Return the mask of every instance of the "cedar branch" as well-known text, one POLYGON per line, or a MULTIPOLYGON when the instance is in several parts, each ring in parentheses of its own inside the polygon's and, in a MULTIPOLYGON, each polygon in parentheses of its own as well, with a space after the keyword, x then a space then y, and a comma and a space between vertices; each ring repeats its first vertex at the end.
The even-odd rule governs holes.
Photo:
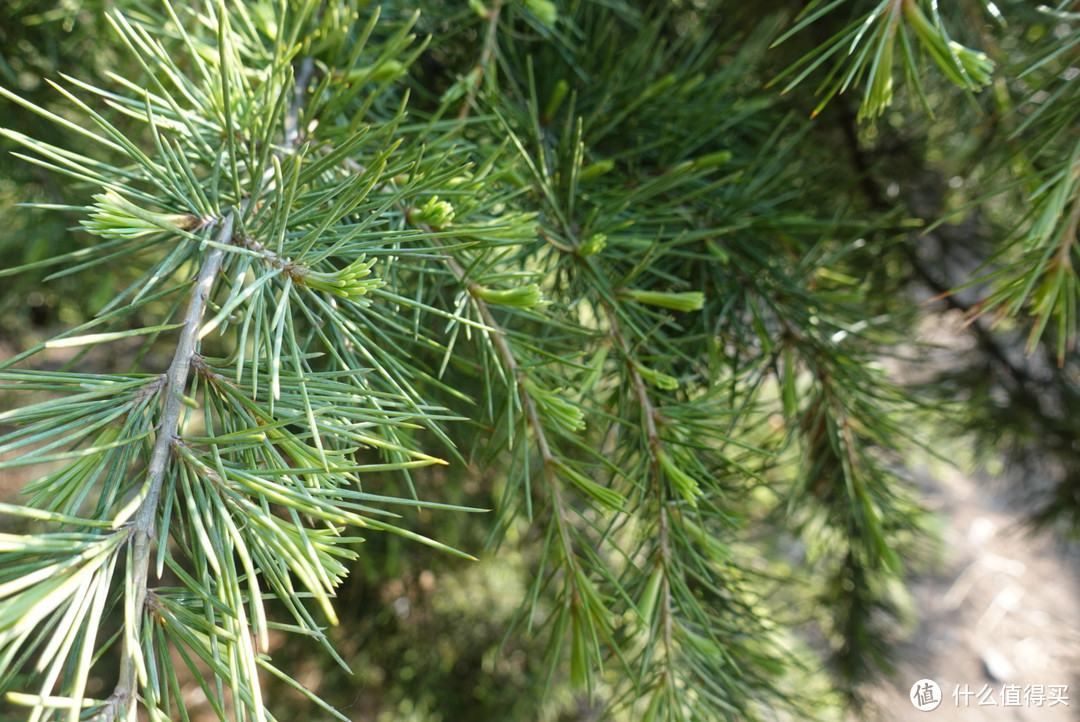
MULTIPOLYGON (((129 560, 129 575, 132 581, 125 610, 125 629, 119 679, 102 718, 106 722, 116 719, 135 719, 138 641, 142 631, 143 611, 147 597, 147 583, 158 508, 168 469, 168 459, 180 422, 183 396, 198 338, 198 333, 213 283, 223 264, 225 249, 215 246, 205 258, 193 288, 184 321, 184 327, 166 377, 161 417, 144 484, 145 495, 130 525, 132 544, 129 560)), ((221 245, 229 243, 233 234, 235 214, 229 213, 214 240, 221 245)))

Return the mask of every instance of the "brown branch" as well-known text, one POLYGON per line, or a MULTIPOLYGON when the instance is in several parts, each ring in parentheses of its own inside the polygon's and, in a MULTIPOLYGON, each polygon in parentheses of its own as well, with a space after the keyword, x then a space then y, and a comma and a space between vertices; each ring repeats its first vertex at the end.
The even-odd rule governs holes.
MULTIPOLYGON (((1057 262, 1061 268, 1071 268, 1070 255, 1073 245, 1077 240, 1077 231, 1080 224, 1080 193, 1076 193, 1073 199, 1072 206, 1060 236, 1058 249, 1056 254, 1057 262)), ((1067 178, 1063 181, 1068 183, 1075 182, 1080 175, 1080 161, 1076 161, 1070 169, 1067 178)))
POLYGON ((496 0, 493 7, 487 14, 488 24, 484 44, 478 61, 472 72, 477 74, 469 89, 463 105, 458 115, 458 120, 463 120, 468 117, 477 94, 490 65, 496 46, 497 27, 502 7, 502 0, 496 0))
MULTIPOLYGON (((658 505, 658 544, 664 571, 661 582, 663 639, 666 651, 673 649, 673 619, 672 596, 667 574, 671 556, 668 508, 664 500, 664 491, 661 471, 657 457, 663 446, 656 423, 657 412, 649 396, 647 384, 635 366, 631 349, 623 333, 615 308, 605 300, 603 304, 611 327, 611 334, 626 362, 636 394, 641 412, 647 440, 654 483, 654 490, 658 505)), ((670 654, 667 661, 670 666, 670 654)))
MULTIPOLYGON (((202 320, 215 279, 223 264, 225 249, 215 246, 206 257, 195 282, 184 321, 184 327, 166 377, 163 393, 161 418, 146 475, 145 496, 139 506, 129 527, 132 541, 129 575, 132 581, 125 611, 125 630, 118 683, 102 716, 106 722, 116 719, 136 719, 137 648, 142 633, 143 615, 147 599, 147 582, 159 503, 166 478, 168 459, 179 426, 183 398, 202 320)), ((215 238, 216 242, 223 245, 230 242, 236 217, 231 212, 225 219, 215 238)))
MULTIPOLYGON (((452 274, 466 289, 485 326, 490 330, 490 338, 503 362, 513 376, 527 421, 533 430, 544 471, 544 476, 550 488, 561 539, 568 560, 571 554, 572 546, 568 531, 561 522, 567 512, 555 472, 556 460, 542 425, 537 408, 524 383, 524 374, 506 337, 506 333, 495 319, 488 304, 474 292, 476 284, 468 279, 466 269, 451 255, 443 250, 443 255, 452 274)), ((423 224, 418 224, 425 232, 434 233, 435 229, 423 224)), ((437 238, 432 241, 438 245, 437 238)))

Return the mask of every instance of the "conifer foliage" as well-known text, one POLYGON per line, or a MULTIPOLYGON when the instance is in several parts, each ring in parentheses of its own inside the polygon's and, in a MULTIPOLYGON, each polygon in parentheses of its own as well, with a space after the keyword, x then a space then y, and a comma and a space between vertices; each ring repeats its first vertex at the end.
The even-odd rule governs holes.
MULTIPOLYGON (((725 35, 714 4, 471 0, 467 4, 294 0, 180 2, 124 0, 100 11, 127 72, 49 79, 64 109, 0 86, 5 103, 56 124, 47 141, 10 128, 3 133, 25 160, 65 179, 75 200, 38 206, 78 220, 74 247, 0 271, 1 276, 123 280, 83 321, 0 363, 0 470, 44 468, 17 503, 0 504, 0 695, 31 719, 187 719, 184 688, 193 679, 221 719, 275 719, 268 689, 283 684, 306 696, 312 717, 350 719, 290 676, 272 652, 281 634, 307 637, 344 666, 326 631, 338 621, 334 595, 373 535, 392 534, 464 559, 529 544, 535 563, 511 634, 543 639, 545 673, 536 686, 570 685, 609 718, 639 720, 804 719, 834 702, 806 660, 820 651, 843 691, 888 665, 888 644, 905 622, 905 557, 922 536, 923 513, 894 468, 910 428, 899 420, 911 402, 888 382, 877 359, 898 330, 882 273, 903 223, 852 212, 805 112, 790 112, 761 69, 775 40, 781 49, 847 2, 815 3, 791 23, 771 16, 725 35), (488 548, 455 548, 419 530, 419 516, 464 515, 487 530, 488 548), (470 470, 487 486, 476 505, 452 503, 427 482, 436 466, 470 470), (815 620, 824 634, 822 649, 811 653, 791 630, 815 620), (122 348, 115 370, 85 363, 101 347, 122 348), (42 359, 75 348, 61 369, 42 359)), ((949 37, 933 2, 884 2, 774 79, 794 89, 829 59, 848 53, 822 82, 823 105, 846 88, 868 84, 860 117, 878 118, 892 102, 893 57, 899 44, 903 75, 925 103, 924 75, 972 93, 987 83, 993 62, 949 37)), ((1036 267, 1043 285, 1002 285, 986 308, 1037 309, 1036 342, 1053 315, 1071 345, 1076 288, 1067 266, 1076 238, 1054 215, 1076 204, 1074 163, 1048 174, 1038 216, 1006 274, 1036 267)))

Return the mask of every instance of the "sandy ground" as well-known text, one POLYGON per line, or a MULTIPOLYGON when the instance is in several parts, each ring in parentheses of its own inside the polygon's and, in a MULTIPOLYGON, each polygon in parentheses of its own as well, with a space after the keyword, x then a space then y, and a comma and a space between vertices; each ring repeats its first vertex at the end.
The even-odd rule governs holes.
POLYGON ((945 568, 940 574, 916 580, 912 588, 923 619, 918 632, 908 643, 896 679, 871 693, 878 707, 874 718, 899 722, 939 720, 981 720, 1007 722, 1064 722, 1080 719, 1080 559, 1075 549, 1070 551, 1047 534, 1032 534, 1023 524, 1020 512, 1004 508, 991 483, 980 483, 954 470, 923 481, 927 504, 944 519, 945 568), (935 681, 941 689, 941 704, 933 711, 921 711, 908 699, 913 685, 924 678, 935 681))
MULTIPOLYGON (((913 580, 911 587, 921 620, 918 632, 905 644, 895 679, 882 683, 868 695, 877 707, 866 718, 892 722, 975 720, 994 722, 1063 722, 1080 720, 1080 545, 1067 546, 1049 532, 1034 533, 1025 523, 1025 511, 1019 508, 1016 485, 1005 480, 968 475, 944 464, 933 464, 933 471, 916 476, 924 502, 945 525, 941 532, 944 559, 937 573, 913 580), (930 711, 918 710, 912 700, 913 685, 927 678, 940 686, 940 706, 930 711)), ((889 370, 899 382, 928 381, 938 369, 964 364, 963 353, 973 347, 973 339, 963 331, 964 320, 954 311, 924 316, 916 337, 931 344, 922 364, 898 364, 889 370)), ((1014 361, 1022 367, 1026 362, 1021 352, 1014 361)))

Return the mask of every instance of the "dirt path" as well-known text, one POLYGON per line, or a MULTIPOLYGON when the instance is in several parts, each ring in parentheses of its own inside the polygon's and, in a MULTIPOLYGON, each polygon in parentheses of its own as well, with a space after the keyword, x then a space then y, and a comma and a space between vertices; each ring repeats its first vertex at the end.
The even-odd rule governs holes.
POLYGON ((943 542, 946 566, 941 574, 916 580, 912 588, 923 619, 918 632, 906 646, 906 656, 893 683, 877 688, 871 696, 878 708, 870 718, 906 722, 937 720, 980 720, 1007 722, 1063 722, 1080 720, 1080 568, 1076 550, 1069 551, 1047 534, 1032 535, 1022 525, 1021 513, 1004 508, 989 487, 954 470, 924 484, 927 503, 944 519, 943 542), (909 699, 913 684, 926 677, 941 686, 941 704, 932 711, 919 711, 909 699))

